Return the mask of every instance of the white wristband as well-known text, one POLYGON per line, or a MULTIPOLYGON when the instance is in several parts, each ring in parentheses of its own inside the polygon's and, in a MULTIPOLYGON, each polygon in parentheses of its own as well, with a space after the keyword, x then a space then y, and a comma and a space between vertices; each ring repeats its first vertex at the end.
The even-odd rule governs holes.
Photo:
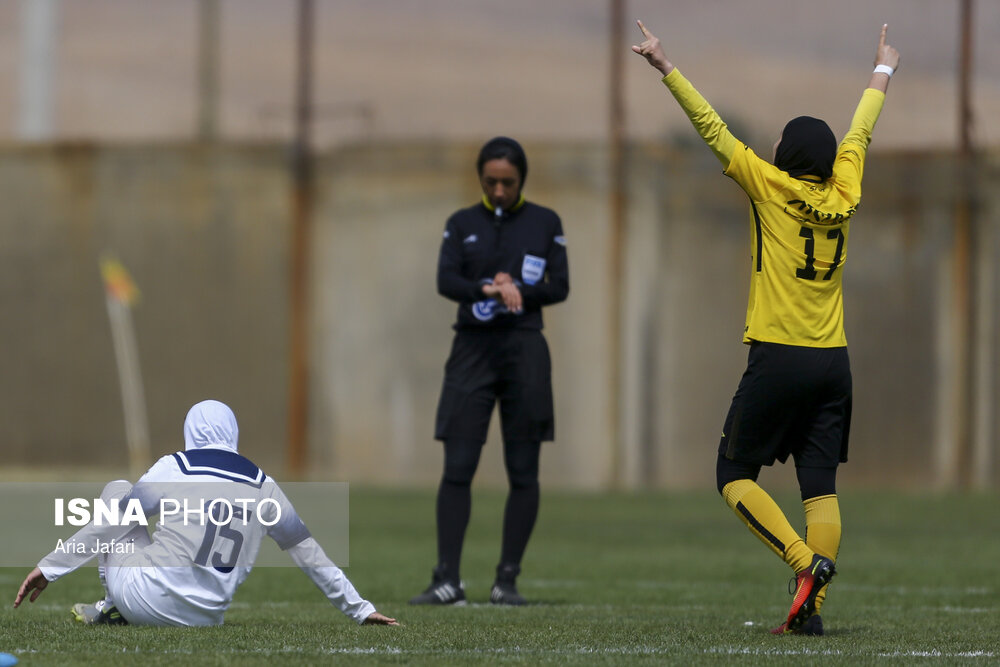
POLYGON ((891 77, 895 71, 892 67, 882 64, 880 64, 875 66, 873 73, 883 73, 891 77))

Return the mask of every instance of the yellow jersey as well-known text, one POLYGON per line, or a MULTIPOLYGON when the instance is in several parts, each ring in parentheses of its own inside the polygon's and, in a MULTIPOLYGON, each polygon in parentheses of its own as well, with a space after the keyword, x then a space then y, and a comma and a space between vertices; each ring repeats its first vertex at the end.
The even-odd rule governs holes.
POLYGON ((735 180, 750 198, 750 223, 752 259, 750 288, 743 342, 759 341, 811 347, 841 347, 847 344, 843 323, 842 266, 846 260, 849 224, 860 202, 864 161, 874 125, 881 111, 886 96, 880 90, 866 89, 856 110, 849 130, 839 145, 830 179, 806 176, 794 178, 758 156, 730 133, 724 121, 675 67, 663 80, 705 141, 725 167, 725 174, 735 180))

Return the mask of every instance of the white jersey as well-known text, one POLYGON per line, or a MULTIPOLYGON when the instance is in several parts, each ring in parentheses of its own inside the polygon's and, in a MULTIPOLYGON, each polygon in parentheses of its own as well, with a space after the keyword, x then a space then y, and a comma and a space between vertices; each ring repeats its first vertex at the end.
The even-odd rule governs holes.
MULTIPOLYGON (((131 554, 107 560, 107 591, 123 616, 132 623, 155 625, 220 625, 237 589, 249 574, 266 534, 297 563, 337 607, 360 624, 376 609, 360 596, 340 570, 325 556, 277 483, 250 461, 228 447, 211 445, 163 456, 139 480, 120 504, 138 500, 146 516, 160 515, 150 541, 143 527, 84 527, 74 538, 85 542, 132 539, 142 544, 131 554)), ((38 565, 50 581, 86 563, 92 556, 52 552, 38 565)))
MULTIPOLYGON (((132 489, 131 498, 138 498, 146 515, 160 514, 160 519, 152 536, 152 544, 140 553, 141 565, 161 568, 150 581, 158 584, 164 595, 186 607, 193 607, 221 620, 237 589, 249 574, 265 535, 270 535, 284 551, 311 535, 278 485, 252 462, 227 448, 210 446, 166 456, 157 461, 132 489), (260 509, 269 516, 260 516, 260 509)), ((158 604, 155 611, 168 612, 158 604)))

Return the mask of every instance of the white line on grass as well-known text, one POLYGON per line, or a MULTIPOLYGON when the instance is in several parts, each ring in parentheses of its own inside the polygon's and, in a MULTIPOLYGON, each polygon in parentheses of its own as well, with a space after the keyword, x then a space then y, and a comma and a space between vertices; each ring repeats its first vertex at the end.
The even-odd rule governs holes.
POLYGON ((861 651, 844 651, 833 649, 816 650, 812 649, 751 648, 747 647, 712 647, 703 652, 710 654, 735 655, 784 656, 867 656, 904 658, 915 657, 950 658, 988 658, 999 657, 995 652, 979 650, 956 652, 944 652, 936 650, 926 651, 897 651, 893 652, 869 653, 861 651))
MULTIPOLYGON (((975 586, 966 587, 944 586, 886 586, 859 584, 838 581, 837 589, 841 590, 884 594, 887 593, 899 596, 919 596, 971 595, 984 596, 992 595, 997 591, 991 587, 975 586)), ((724 582, 677 580, 666 579, 660 580, 636 579, 623 579, 614 581, 615 586, 627 586, 642 589, 667 589, 672 590, 703 589, 707 587, 727 587, 732 585, 724 582)), ((593 582, 577 579, 539 579, 524 582, 525 588, 575 588, 591 586, 593 582)))
POLYGON ((566 579, 562 580, 546 579, 532 579, 530 582, 531 587, 544 588, 574 588, 592 584, 592 582, 585 582, 581 580, 566 579))
POLYGON ((904 652, 898 651, 890 653, 883 653, 875 654, 879 657, 928 657, 955 658, 996 657, 999 655, 993 652, 980 650, 951 653, 947 653, 936 650, 930 651, 908 651, 904 652))
POLYGON ((338 647, 325 650, 321 652, 328 654, 349 655, 400 655, 404 653, 404 650, 394 647, 383 647, 379 648, 373 647, 348 647, 342 648, 338 647))
POLYGON ((59 604, 43 602, 44 603, 29 603, 28 609, 33 609, 45 611, 59 611, 69 613, 72 605, 66 604, 59 604))
POLYGON ((977 607, 968 608, 949 606, 938 608, 928 607, 929 610, 938 610, 951 613, 968 613, 972 614, 987 613, 995 613, 999 610, 997 608, 977 607))
MULTIPOLYGON (((561 649, 523 649, 519 646, 457 649, 423 650, 412 650, 386 645, 382 646, 332 647, 311 649, 306 647, 288 646, 277 648, 237 649, 227 649, 215 652, 219 655, 252 655, 277 656, 293 654, 304 655, 341 655, 470 657, 488 655, 555 656, 589 655, 628 656, 653 655, 683 655, 689 652, 673 647, 639 646, 635 647, 569 647, 561 649)), ((1000 657, 999 653, 983 650, 974 650, 957 652, 927 651, 904 651, 873 653, 861 651, 735 647, 714 647, 703 650, 701 654, 765 656, 769 657, 820 656, 907 658, 993 658, 1000 657)), ((123 649, 119 652, 140 654, 181 655, 193 654, 192 649, 141 649, 137 647, 133 650, 123 649)), ((38 649, 16 648, 11 651, 17 655, 38 653, 38 649)))
POLYGON ((753 655, 776 656, 800 656, 809 655, 816 656, 820 655, 833 656, 840 656, 844 655, 843 651, 832 649, 819 650, 807 649, 754 648, 744 647, 713 647, 704 650, 703 653, 710 654, 735 655, 753 655))
POLYGON ((930 586, 913 587, 909 586, 886 586, 853 584, 848 582, 843 583, 838 582, 838 589, 864 592, 889 593, 902 596, 913 595, 929 595, 933 596, 950 595, 992 595, 996 592, 994 588, 977 586, 964 587, 930 586))

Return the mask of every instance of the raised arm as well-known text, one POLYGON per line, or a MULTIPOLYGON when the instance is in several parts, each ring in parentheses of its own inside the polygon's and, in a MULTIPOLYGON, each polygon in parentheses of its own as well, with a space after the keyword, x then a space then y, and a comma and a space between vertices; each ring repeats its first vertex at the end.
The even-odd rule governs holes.
POLYGON ((674 69, 674 65, 668 60, 662 48, 660 40, 651 33, 644 25, 641 20, 637 20, 637 24, 646 39, 638 46, 633 45, 632 50, 646 58, 650 65, 659 70, 663 76, 667 76, 674 69))
MULTIPOLYGON (((861 147, 866 151, 871 139, 871 133, 881 111, 890 78, 899 65, 900 57, 897 50, 886 43, 887 23, 881 29, 873 71, 868 84, 857 107, 849 129, 842 143, 853 144, 861 147)), ((863 159, 863 153, 857 157, 863 159)))
POLYGON ((875 69, 872 74, 868 87, 886 93, 889 81, 894 71, 898 69, 900 58, 898 51, 886 42, 888 24, 883 24, 881 31, 876 56, 874 62, 875 69))
POLYGON ((663 50, 660 40, 649 31, 640 20, 636 22, 645 39, 639 46, 632 45, 632 50, 643 57, 663 75, 662 81, 669 89, 686 114, 697 131, 725 168, 729 167, 734 151, 743 144, 734 137, 720 117, 705 99, 681 74, 667 58, 663 50))
POLYGON ((887 24, 883 24, 874 63, 875 68, 856 108, 849 128, 840 145, 834 167, 834 171, 842 176, 852 173, 851 179, 859 185, 863 176, 864 164, 874 127, 882 110, 890 77, 898 66, 900 58, 897 50, 886 43, 887 24))

